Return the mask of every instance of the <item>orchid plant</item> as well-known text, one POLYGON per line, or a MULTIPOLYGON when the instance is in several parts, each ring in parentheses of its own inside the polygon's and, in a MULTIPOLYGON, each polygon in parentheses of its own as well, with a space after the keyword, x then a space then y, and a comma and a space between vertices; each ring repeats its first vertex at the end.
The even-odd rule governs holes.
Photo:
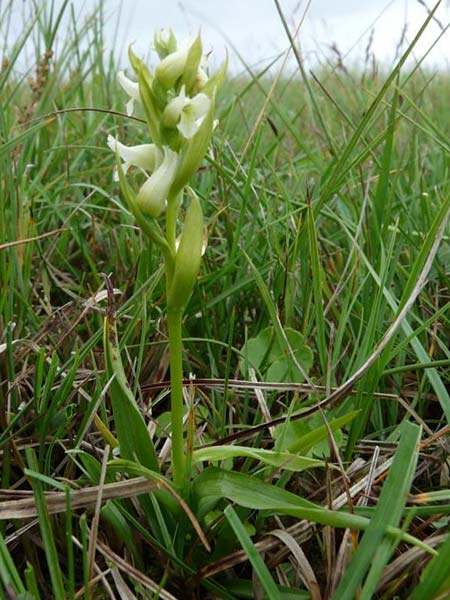
POLYGON ((113 136, 108 136, 107 145, 115 153, 117 165, 114 176, 120 183, 121 190, 126 202, 142 231, 161 250, 164 260, 167 297, 167 314, 170 356, 172 460, 173 477, 175 485, 182 486, 186 480, 186 464, 183 420, 182 355, 182 317, 197 279, 204 243, 204 227, 202 209, 197 195, 188 183, 201 164, 208 150, 215 125, 215 97, 226 75, 226 62, 212 77, 207 75, 200 36, 188 43, 180 44, 171 30, 168 34, 161 32, 154 37, 154 47, 160 60, 152 73, 130 48, 129 55, 136 81, 129 79, 123 71, 118 74, 118 81, 130 98, 126 106, 127 114, 131 116, 138 107, 145 116, 151 143, 127 146, 113 136), (133 166, 142 173, 142 182, 136 190, 127 176, 133 166), (181 211, 185 197, 190 202, 181 220, 181 211))

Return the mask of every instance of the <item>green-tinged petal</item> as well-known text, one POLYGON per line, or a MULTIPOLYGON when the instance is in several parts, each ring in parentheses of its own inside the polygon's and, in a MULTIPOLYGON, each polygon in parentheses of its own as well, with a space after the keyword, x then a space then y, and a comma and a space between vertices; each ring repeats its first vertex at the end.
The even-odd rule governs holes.
POLYGON ((186 58, 186 62, 184 70, 183 70, 181 83, 186 86, 187 93, 192 94, 192 89, 196 83, 198 71, 202 60, 203 51, 202 42, 199 34, 190 46, 186 58))
POLYGON ((190 139, 195 135, 209 110, 211 103, 210 99, 204 94, 200 93, 192 99, 189 102, 182 110, 180 120, 177 127, 180 132, 186 139, 190 139))
POLYGON ((155 76, 166 89, 171 88, 182 75, 185 68, 189 50, 189 48, 184 47, 166 56, 157 66, 155 72, 155 76))
POLYGON ((192 87, 191 92, 192 94, 196 94, 202 91, 207 83, 209 79, 207 74, 205 70, 201 67, 200 67, 197 72, 194 83, 192 87))
POLYGON ((163 116, 163 123, 165 127, 172 128, 176 126, 180 119, 182 112, 189 100, 190 99, 186 97, 184 85, 181 89, 180 94, 171 100, 167 105, 164 111, 163 116))

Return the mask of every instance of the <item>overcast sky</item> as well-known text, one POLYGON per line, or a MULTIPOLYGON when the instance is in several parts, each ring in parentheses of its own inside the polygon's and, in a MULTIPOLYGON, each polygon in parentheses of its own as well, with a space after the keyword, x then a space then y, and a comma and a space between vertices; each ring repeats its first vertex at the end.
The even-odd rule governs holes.
MULTIPOLYGON (((201 27, 206 46, 212 49, 217 57, 222 56, 226 45, 233 55, 233 46, 249 64, 269 59, 287 48, 287 40, 273 0, 122 0, 107 0, 105 5, 113 23, 121 5, 122 13, 119 39, 126 45, 133 41, 142 53, 148 49, 154 29, 172 27, 179 35, 194 34, 201 27)), ((331 55, 330 47, 333 43, 350 62, 360 59, 364 54, 371 30, 374 29, 373 49, 380 60, 392 60, 403 30, 407 25, 405 43, 411 40, 427 16, 427 8, 418 0, 311 0, 298 36, 305 57, 312 63, 331 55)), ((450 19, 449 1, 444 0, 436 15, 440 23, 432 22, 417 51, 416 56, 423 54, 441 32, 440 25, 445 27, 450 19)), ((308 5, 307 0, 278 0, 293 31, 298 26, 308 5)), ((450 55, 450 35, 446 33, 428 59, 428 64, 437 64, 448 67, 450 55)), ((239 61, 235 58, 232 63, 238 69, 239 61)), ((432 0, 425 0, 426 4, 432 7, 432 0)))
MULTIPOLYGON (((214 62, 221 60, 227 46, 231 57, 232 70, 236 72, 244 67, 237 57, 238 52, 250 65, 264 64, 288 47, 287 39, 273 0, 103 0, 107 18, 105 28, 107 46, 116 50, 126 65, 126 49, 130 43, 135 43, 135 49, 144 56, 149 52, 154 30, 171 27, 181 37, 194 34, 201 28, 206 50, 213 50, 214 62)), ((372 28, 373 32, 372 49, 380 61, 393 61, 399 40, 406 25, 403 49, 411 41, 428 14, 425 5, 433 6, 435 0, 310 0, 278 0, 293 32, 299 26, 306 9, 306 15, 299 31, 298 39, 305 58, 310 65, 334 56, 330 46, 335 45, 349 64, 362 59, 372 28)), ((436 15, 438 22, 433 21, 417 47, 416 56, 421 57, 450 21, 450 0, 443 0, 436 15)), ((427 59, 428 65, 450 69, 450 36, 447 32, 427 59)), ((97 4, 97 0, 72 0, 78 18, 82 22, 97 4)), ((32 0, 12 0, 19 10, 25 6, 32 6, 32 0)), ((57 5, 63 0, 56 0, 57 5)))

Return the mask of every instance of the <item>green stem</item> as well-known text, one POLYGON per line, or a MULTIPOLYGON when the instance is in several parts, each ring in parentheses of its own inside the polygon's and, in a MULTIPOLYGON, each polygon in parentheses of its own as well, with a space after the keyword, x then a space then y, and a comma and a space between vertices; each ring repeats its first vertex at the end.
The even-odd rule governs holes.
POLYGON ((186 468, 185 457, 185 448, 183 432, 183 413, 184 404, 183 399, 182 346, 182 313, 168 309, 168 324, 170 363, 171 397, 171 420, 172 442, 172 459, 173 477, 175 485, 182 487, 185 481, 185 472, 186 468))
POLYGON ((182 200, 183 192, 181 192, 175 196, 169 196, 168 203, 166 215, 166 236, 168 244, 172 252, 175 254, 176 252, 175 245, 176 247, 176 229, 178 214, 182 200))

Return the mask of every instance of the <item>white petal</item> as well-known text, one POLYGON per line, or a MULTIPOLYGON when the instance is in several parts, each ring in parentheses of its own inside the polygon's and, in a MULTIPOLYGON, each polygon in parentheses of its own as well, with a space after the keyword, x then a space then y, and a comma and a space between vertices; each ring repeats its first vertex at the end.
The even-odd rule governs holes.
POLYGON ((205 116, 209 110, 211 103, 210 98, 203 93, 199 93, 191 99, 191 106, 197 119, 205 116))
POLYGON ((204 94, 198 94, 186 104, 181 115, 180 121, 177 127, 182 135, 187 139, 192 138, 198 130, 205 117, 209 110, 211 103, 209 98, 204 94))
POLYGON ((135 101, 132 97, 126 104, 126 112, 128 116, 131 116, 133 114, 134 110, 135 101))
POLYGON ((136 100, 140 100, 139 84, 131 80, 125 75, 124 70, 117 73, 117 78, 119 83, 128 95, 132 98, 136 100))
POLYGON ((130 115, 134 112, 134 105, 136 100, 140 100, 140 96, 139 87, 138 83, 133 81, 126 77, 123 71, 119 71, 117 75, 118 82, 125 91, 130 97, 130 99, 126 105, 127 114, 130 115))
POLYGON ((184 92, 184 85, 180 94, 180 95, 175 97, 168 103, 164 111, 163 116, 163 122, 166 127, 175 127, 179 120, 181 116, 182 112, 186 105, 189 105, 190 101, 186 96, 184 92))
POLYGON ((189 139, 193 137, 197 131, 203 119, 200 120, 200 124, 195 118, 191 111, 183 111, 179 122, 177 127, 181 134, 187 139, 189 139))
POLYGON ((107 142, 109 147, 113 152, 118 153, 120 157, 124 162, 122 166, 125 174, 130 166, 136 166, 145 170, 152 171, 161 163, 163 157, 160 149, 154 144, 145 144, 133 146, 126 146, 109 134, 107 142))
POLYGON ((189 48, 182 48, 174 52, 165 57, 156 67, 155 74, 158 79, 165 88, 169 88, 172 87, 179 77, 183 74, 187 59, 189 48))

